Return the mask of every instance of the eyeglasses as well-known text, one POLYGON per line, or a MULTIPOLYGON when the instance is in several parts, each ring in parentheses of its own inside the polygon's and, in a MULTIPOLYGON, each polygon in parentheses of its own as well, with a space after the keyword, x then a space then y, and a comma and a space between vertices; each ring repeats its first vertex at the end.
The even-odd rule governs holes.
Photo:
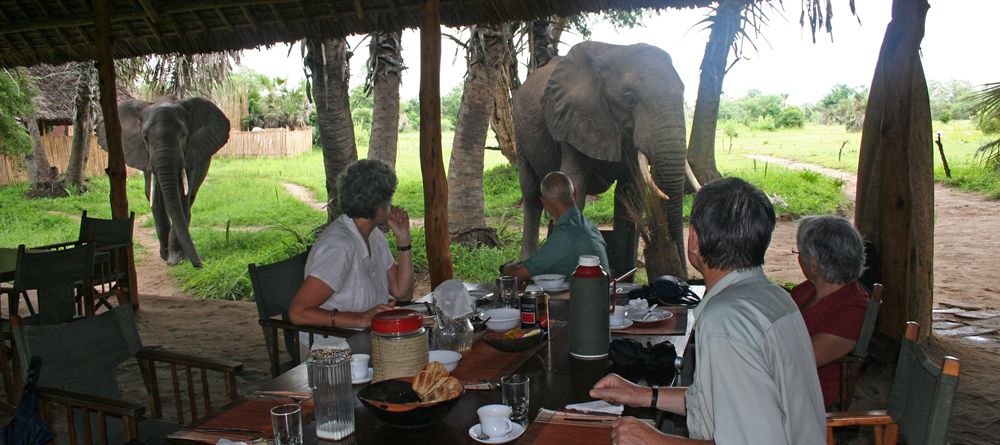
POLYGON ((795 249, 791 249, 791 253, 795 255, 799 255, 800 253, 800 251, 795 249))

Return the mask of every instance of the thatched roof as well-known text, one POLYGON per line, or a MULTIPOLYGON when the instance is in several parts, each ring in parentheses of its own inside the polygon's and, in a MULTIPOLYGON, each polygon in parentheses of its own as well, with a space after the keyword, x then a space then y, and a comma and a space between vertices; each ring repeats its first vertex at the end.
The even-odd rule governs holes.
MULTIPOLYGON (((214 52, 224 50, 246 49, 309 37, 321 38, 418 27, 422 0, 108 0, 110 7, 114 58, 122 58, 153 54, 214 52)), ((95 60, 96 35, 93 3, 100 0, 0 0, 0 66, 31 66, 39 63, 60 64, 70 61, 95 60)), ((448 27, 481 24, 616 9, 701 7, 711 4, 711 0, 440 0, 441 22, 448 27)))
MULTIPOLYGON (((29 73, 34 79, 33 85, 37 89, 37 93, 34 97, 35 115, 38 120, 56 124, 72 124, 74 115, 74 107, 79 77, 75 62, 55 66, 44 64, 37 65, 28 69, 29 73)), ((118 102, 132 98, 128 93, 119 87, 117 91, 118 102)), ((93 97, 97 97, 96 90, 93 97)))

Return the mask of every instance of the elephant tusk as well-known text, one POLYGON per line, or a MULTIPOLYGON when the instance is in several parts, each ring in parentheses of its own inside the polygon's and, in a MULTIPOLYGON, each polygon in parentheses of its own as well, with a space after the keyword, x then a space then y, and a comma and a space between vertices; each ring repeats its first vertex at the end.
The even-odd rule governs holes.
POLYGON ((651 177, 648 164, 648 161, 644 154, 640 153, 639 158, 639 171, 644 183, 646 183, 651 190, 655 193, 657 197, 663 200, 668 200, 671 198, 657 186, 651 177))
POLYGON ((685 159, 685 173, 695 192, 700 191, 701 185, 695 175, 688 161, 685 159))
POLYGON ((187 197, 189 193, 188 192, 189 188, 188 181, 188 176, 186 170, 187 169, 182 169, 181 172, 182 191, 184 196, 187 197))
POLYGON ((155 195, 157 191, 158 186, 156 182, 156 175, 150 172, 150 189, 149 200, 151 209, 155 200, 155 195))

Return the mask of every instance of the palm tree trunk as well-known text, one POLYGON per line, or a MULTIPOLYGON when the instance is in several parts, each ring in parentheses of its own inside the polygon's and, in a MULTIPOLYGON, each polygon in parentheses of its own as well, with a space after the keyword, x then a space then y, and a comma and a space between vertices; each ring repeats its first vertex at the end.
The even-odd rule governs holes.
POLYGON ((57 179, 58 173, 57 169, 49 163, 41 137, 36 117, 34 115, 23 117, 32 141, 32 151, 24 157, 30 182, 29 190, 25 193, 25 197, 32 198, 67 196, 66 190, 57 179))
POLYGON ((530 59, 528 67, 529 74, 536 69, 546 65, 556 53, 554 43, 551 36, 551 31, 553 22, 549 20, 537 20, 530 23, 531 28, 530 33, 530 59))
MULTIPOLYGON (((924 33, 928 5, 926 0, 893 0, 892 19, 886 30, 870 91, 860 149, 855 222, 863 238, 875 244, 879 256, 878 271, 886 292, 879 322, 879 331, 894 338, 901 337, 906 321, 916 321, 923 326, 931 324, 933 295, 933 262, 934 210, 932 133, 928 92, 918 50, 924 33)), ((921 331, 921 337, 931 334, 931 329, 921 331)))
POLYGON ((370 80, 369 85, 373 84, 374 98, 374 106, 369 146, 368 158, 381 160, 394 167, 396 162, 400 111, 400 102, 399 91, 401 72, 404 68, 401 53, 400 32, 392 33, 375 33, 371 34, 370 57, 368 63, 370 80))
POLYGON ((490 122, 498 143, 501 152, 511 165, 517 165, 517 152, 513 126, 513 96, 519 87, 518 66, 513 40, 513 32, 516 25, 506 24, 500 29, 504 30, 499 63, 496 73, 497 78, 493 82, 493 99, 494 103, 492 115, 490 122))
POLYGON ((462 99, 457 120, 448 174, 449 194, 448 211, 449 231, 453 233, 466 229, 485 226, 483 195, 483 160, 485 143, 494 105, 494 96, 504 43, 501 27, 474 27, 468 45, 467 63, 468 67, 462 99))
POLYGON ((77 94, 75 101, 75 109, 73 131, 74 131, 69 161, 66 170, 66 187, 72 187, 80 193, 86 190, 83 180, 83 170, 88 160, 90 145, 90 137, 93 132, 91 122, 92 107, 91 84, 93 68, 92 62, 80 62, 77 67, 79 75, 77 94))
POLYGON ((739 30, 746 0, 720 1, 711 20, 711 30, 702 63, 697 96, 693 119, 687 158, 694 173, 699 182, 704 185, 721 177, 716 165, 714 148, 722 87, 727 68, 729 52, 739 30))
POLYGON ((337 177, 348 165, 357 160, 354 130, 349 103, 349 54, 345 39, 334 38, 324 41, 306 39, 307 54, 304 61, 311 73, 313 98, 316 104, 317 119, 322 147, 326 180, 328 221, 333 221, 341 214, 337 183, 337 177))

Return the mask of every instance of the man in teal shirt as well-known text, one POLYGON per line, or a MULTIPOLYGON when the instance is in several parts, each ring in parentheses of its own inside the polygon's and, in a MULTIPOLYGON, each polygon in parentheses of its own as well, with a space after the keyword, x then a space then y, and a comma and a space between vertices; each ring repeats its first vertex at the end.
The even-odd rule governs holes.
POLYGON ((541 201, 545 210, 557 221, 552 227, 544 245, 536 252, 522 262, 506 264, 502 268, 502 274, 516 276, 520 282, 527 282, 532 276, 544 274, 560 274, 568 277, 576 269, 580 255, 595 255, 599 257, 602 267, 610 273, 606 251, 606 244, 597 227, 583 216, 576 206, 574 188, 571 179, 562 172, 554 171, 545 176, 541 185, 541 201))

